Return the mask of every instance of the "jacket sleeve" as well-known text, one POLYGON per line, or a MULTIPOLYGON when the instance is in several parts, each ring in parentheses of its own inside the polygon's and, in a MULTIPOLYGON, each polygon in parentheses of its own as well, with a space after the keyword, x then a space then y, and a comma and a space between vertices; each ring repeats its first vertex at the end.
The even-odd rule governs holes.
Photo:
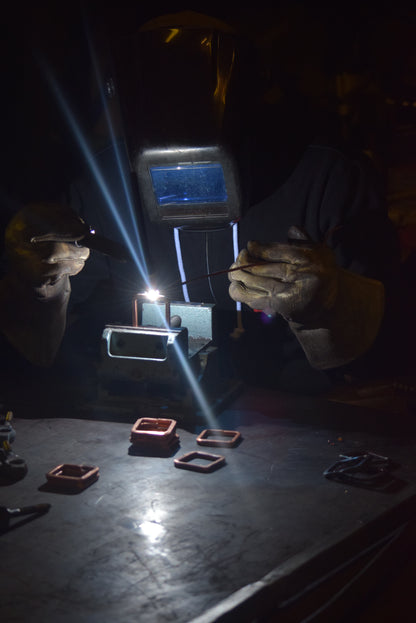
POLYGON ((407 294, 400 263, 399 243, 396 230, 388 216, 382 181, 366 159, 350 159, 340 156, 335 163, 328 178, 320 208, 320 228, 329 245, 333 248, 340 266, 348 271, 381 282, 384 288, 384 310, 381 324, 371 347, 363 355, 338 370, 360 378, 381 375, 400 374, 409 369, 413 339, 412 322, 406 302, 407 294))

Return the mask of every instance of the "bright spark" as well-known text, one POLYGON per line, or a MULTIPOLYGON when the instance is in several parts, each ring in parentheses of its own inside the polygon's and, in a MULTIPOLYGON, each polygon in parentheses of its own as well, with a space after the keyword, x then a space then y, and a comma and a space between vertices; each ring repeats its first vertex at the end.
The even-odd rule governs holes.
MULTIPOLYGON (((139 231, 138 230, 134 206, 134 202, 129 189, 126 175, 123 168, 121 151, 113 130, 107 107, 104 102, 103 106, 116 158, 118 170, 122 184, 127 212, 127 217, 124 221, 119 213, 119 208, 113 198, 111 191, 90 147, 81 130, 80 126, 64 96, 58 83, 44 60, 38 59, 50 88, 54 95, 63 113, 81 152, 85 158, 101 192, 103 198, 129 250, 139 272, 146 284, 148 284, 148 273, 139 231)), ((96 59, 93 57, 94 65, 96 59)))
POLYGON ((141 296, 143 296, 149 300, 151 302, 155 302, 159 300, 160 298, 164 298, 164 294, 163 296, 158 289, 154 289, 150 288, 145 292, 141 293, 141 296))
MULTIPOLYGON (((121 163, 121 157, 117 146, 117 142, 112 129, 111 121, 105 107, 108 125, 116 153, 119 171, 123 184, 126 201, 130 214, 130 223, 126 224, 120 217, 119 211, 104 177, 96 163, 94 157, 77 121, 62 93, 57 82, 45 62, 41 60, 41 64, 50 87, 66 118, 67 122, 80 149, 86 159, 112 215, 119 228, 134 259, 139 272, 147 285, 149 285, 148 272, 136 220, 133 201, 130 195, 121 163)), ((214 427, 215 421, 214 414, 211 407, 200 388, 199 383, 191 367, 187 357, 181 350, 175 340, 174 345, 179 360, 196 400, 210 427, 214 427)), ((156 289, 152 292, 158 292, 158 296, 152 300, 156 301, 162 296, 156 289)), ((152 291, 150 287, 148 293, 152 291)))

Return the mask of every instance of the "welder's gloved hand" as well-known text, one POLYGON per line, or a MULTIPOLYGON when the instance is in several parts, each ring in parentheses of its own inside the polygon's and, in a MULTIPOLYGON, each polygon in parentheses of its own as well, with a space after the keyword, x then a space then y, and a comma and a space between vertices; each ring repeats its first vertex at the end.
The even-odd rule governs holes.
MULTIPOLYGON (((81 271, 89 255, 89 249, 77 245, 88 232, 88 228, 82 219, 69 208, 54 204, 33 204, 25 207, 16 214, 7 226, 5 234, 5 248, 9 271, 18 274, 20 279, 36 288, 56 285, 62 278, 75 275, 81 271)), ((45 289, 45 297, 49 291, 45 289)), ((50 288, 51 295, 54 288, 50 288)))
POLYGON ((0 284, 0 298, 2 303, 0 313, 2 331, 18 351, 31 362, 40 365, 49 365, 53 361, 63 336, 66 325, 66 313, 71 290, 69 277, 75 275, 81 271, 89 255, 89 249, 76 245, 88 232, 88 226, 69 208, 53 204, 32 204, 21 209, 8 224, 5 234, 5 253, 7 265, 7 272, 0 284))
POLYGON ((231 268, 243 267, 228 274, 231 284, 229 290, 231 298, 269 314, 279 313, 288 321, 312 366, 322 369, 338 367, 355 359, 369 349, 378 334, 384 311, 384 287, 380 282, 364 277, 338 267, 332 250, 324 244, 312 243, 303 231, 291 226, 288 235, 290 242, 286 244, 249 242, 248 248, 242 251, 231 268), (260 265, 248 266, 256 263, 260 265))

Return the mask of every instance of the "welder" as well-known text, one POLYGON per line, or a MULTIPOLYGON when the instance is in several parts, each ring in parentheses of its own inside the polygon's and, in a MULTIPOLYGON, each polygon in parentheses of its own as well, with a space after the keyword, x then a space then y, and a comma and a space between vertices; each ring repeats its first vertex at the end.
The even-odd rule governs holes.
MULTIPOLYGON (((313 138, 301 115, 293 119, 293 102, 285 97, 267 104, 250 48, 243 46, 231 27, 218 20, 190 12, 163 16, 146 23, 115 52, 114 82, 123 116, 126 148, 115 152, 113 144, 100 152, 96 161, 105 167, 106 180, 113 180, 113 194, 121 216, 126 205, 124 182, 119 179, 120 162, 132 172, 128 184, 138 188, 140 211, 139 222, 150 270, 171 299, 216 303, 223 326, 219 347, 238 351, 239 370, 251 379, 289 388, 326 386, 327 376, 323 371, 343 370, 369 356, 383 336, 389 300, 385 289, 393 273, 394 235, 369 166, 363 159, 349 157, 331 143, 313 138), (223 272, 219 277, 192 280, 195 276, 223 272), (238 317, 238 331, 232 332, 238 317), (244 311, 241 325, 240 302, 244 311)), ((33 241, 37 210, 47 208, 31 208, 18 214, 5 231, 9 271, 3 283, 2 301, 12 301, 2 326, 4 335, 34 363, 47 363, 53 359, 61 339, 69 293, 69 277, 80 272, 89 253, 82 245, 85 222, 64 208, 52 215, 50 231, 56 231, 58 241, 44 251, 33 241), (22 309, 35 320, 36 333, 22 309), (46 253, 40 265, 33 257, 46 253), (19 318, 19 331, 13 329, 13 320, 19 318), (38 347, 44 334, 46 349, 38 347), (30 235, 22 239, 26 225, 30 235)), ((91 177, 87 184, 91 201, 73 207, 92 223, 107 210, 91 177)), ((88 283, 89 261, 77 283, 88 283)))
POLYGON ((192 301, 214 302, 223 313, 223 345, 230 342, 229 335, 241 335, 237 349, 240 372, 250 379, 288 387, 326 386, 328 376, 322 370, 339 370, 370 352, 380 334, 385 312, 385 287, 394 273, 394 232, 385 212, 376 177, 365 158, 348 156, 334 145, 316 137, 302 108, 296 109, 297 100, 285 94, 270 104, 266 100, 266 88, 251 47, 247 47, 228 25, 192 12, 159 17, 143 25, 116 57, 116 79, 125 126, 130 165, 138 184, 152 273, 158 276, 160 288, 170 287, 170 295, 192 301), (235 332, 235 301, 258 311, 244 314, 242 330, 235 332), (229 266, 243 268, 225 275, 192 280, 197 275, 216 273, 229 266))

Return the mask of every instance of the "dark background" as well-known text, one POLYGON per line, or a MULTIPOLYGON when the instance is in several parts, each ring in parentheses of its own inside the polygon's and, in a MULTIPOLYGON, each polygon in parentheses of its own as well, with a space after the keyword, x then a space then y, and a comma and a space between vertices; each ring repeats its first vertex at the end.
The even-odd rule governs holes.
POLYGON ((33 53, 42 54, 56 73, 79 117, 87 126, 90 122, 91 89, 87 70, 89 53, 85 33, 87 28, 100 47, 111 46, 118 39, 134 32, 141 23, 161 13, 189 9, 207 13, 230 23, 251 40, 264 64, 271 86, 293 86, 325 114, 338 116, 346 137, 361 147, 371 149, 386 161, 413 157, 412 144, 401 145, 400 153, 392 153, 390 132, 400 124, 415 125, 416 75, 416 9, 408 2, 353 2, 343 3, 286 1, 274 3, 274 7, 229 8, 228 3, 203 3, 199 4, 155 3, 99 2, 95 1, 16 3, 4 9, 2 30, 4 75, 2 100, 6 100, 7 125, 4 129, 10 142, 27 127, 40 136, 60 125, 59 113, 49 100, 42 79, 33 66, 33 53))
POLYGON ((2 185, 3 192, 24 201, 38 199, 56 199, 60 191, 82 168, 82 157, 38 66, 38 58, 44 59, 57 79, 64 95, 87 138, 96 142, 96 98, 91 84, 90 55, 86 32, 105 60, 116 42, 132 33, 145 21, 163 13, 184 10, 197 10, 225 20, 247 36, 261 62, 267 97, 273 100, 281 90, 290 89, 307 103, 318 129, 322 124, 336 132, 352 147, 369 155, 385 180, 390 213, 401 234, 404 259, 414 250, 416 155, 416 10, 411 2, 303 2, 294 0, 274 3, 273 8, 256 3, 256 7, 230 7, 228 3, 206 3, 190 4, 143 2, 99 2, 95 1, 16 3, 4 6, 2 17, 2 185))

